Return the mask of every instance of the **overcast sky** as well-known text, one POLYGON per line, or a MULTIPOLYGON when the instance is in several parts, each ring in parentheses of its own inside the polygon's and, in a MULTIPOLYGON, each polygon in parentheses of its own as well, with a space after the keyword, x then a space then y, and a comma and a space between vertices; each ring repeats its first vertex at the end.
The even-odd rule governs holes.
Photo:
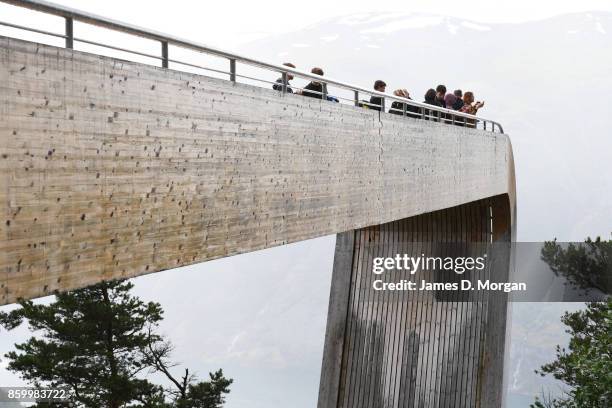
MULTIPOLYGON (((255 407, 254 402, 267 403, 266 398, 259 398, 254 389, 266 389, 265 384, 278 384, 281 378, 285 387, 298 375, 303 393, 315 398, 326 308, 333 244, 333 236, 253 254, 190 267, 177 284, 175 271, 137 279, 137 291, 163 303, 167 313, 166 328, 175 334, 178 360, 195 365, 201 372, 221 365, 238 380, 234 386, 233 405, 255 407), (228 324, 224 326, 207 319, 209 325, 189 325, 202 319, 200 315, 193 315, 193 310, 204 311, 212 310, 212 300, 224 293, 219 283, 205 293, 202 283, 219 271, 229 287, 242 277, 241 272, 260 277, 267 272, 265 282, 281 282, 290 278, 309 286, 301 299, 293 292, 278 294, 280 286, 269 285, 272 293, 252 291, 266 295, 252 301, 241 292, 235 295, 246 299, 240 308, 232 307, 228 324), (200 326, 202 331, 210 326, 219 333, 215 336, 180 335, 182 330, 190 332, 200 326), (294 363, 298 361, 300 370, 292 366, 283 371, 274 365, 285 360, 272 357, 279 355, 294 363), (280 336, 292 337, 298 331, 300 342, 280 336), (253 362, 242 356, 254 356, 260 359, 253 362), (186 288, 190 288, 194 296, 185 296, 186 288), (176 295, 182 282, 183 286, 180 299, 176 295), (270 361, 270 366, 264 366, 263 360, 270 361), (242 399, 254 399, 242 404, 242 399), (304 258, 303 263, 293 261, 304 258), (295 326, 287 326, 289 320, 295 326)), ((541 19, 565 13, 600 10, 612 12, 612 0, 596 0, 541 2, 530 0, 497 1, 485 0, 388 1, 382 2, 356 0, 335 2, 316 0, 301 3, 281 1, 199 1, 175 0, 171 2, 126 0, 54 0, 58 3, 122 21, 219 47, 231 49, 253 39, 297 30, 328 18, 354 13, 383 12, 420 12, 446 15, 489 23, 512 22, 541 19)), ((35 18, 19 20, 11 7, 0 3, 0 20, 53 30, 35 18)), ((543 350, 526 347, 528 343, 544 343, 529 332, 519 332, 517 344, 527 361, 543 350)), ((20 335, 8 336, 3 332, 0 338, 0 355, 7 351, 12 344, 25 338, 25 329, 20 335)), ((557 323, 561 311, 554 310, 544 317, 534 318, 534 310, 527 310, 530 321, 557 323)), ((0 362, 0 385, 17 378, 3 369, 6 359, 0 362)), ((553 337, 549 351, 553 351, 554 334, 561 331, 555 326, 556 330, 540 331, 553 337)), ((575 196, 586 201, 591 197, 582 193, 575 196)), ((589 206, 603 208, 601 203, 588 202, 589 206)), ((592 214, 609 214, 603 210, 598 213, 592 210, 592 214)), ((533 225, 522 224, 527 228, 539 228, 533 225)), ((250 55, 259 56, 253 49, 250 55)))
POLYGON ((612 0, 557 0, 553 2, 544 2, 529 0, 449 0, 421 1, 391 0, 383 1, 361 0, 310 0, 303 2, 293 2, 277 0, 257 1, 248 0, 210 1, 180 0, 168 1, 116 0, 56 0, 57 3, 83 10, 212 45, 232 48, 241 43, 270 34, 277 34, 299 29, 321 20, 350 13, 373 12, 422 12, 447 15, 488 22, 518 22, 549 17, 564 13, 599 10, 612 12, 612 0))

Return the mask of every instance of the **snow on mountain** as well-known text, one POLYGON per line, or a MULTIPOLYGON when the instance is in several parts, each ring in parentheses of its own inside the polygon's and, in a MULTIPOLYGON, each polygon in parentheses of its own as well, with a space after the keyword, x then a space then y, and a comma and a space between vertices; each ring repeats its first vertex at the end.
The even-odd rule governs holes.
POLYGON ((386 23, 378 27, 370 28, 361 31, 361 33, 367 34, 370 33, 376 33, 385 34, 408 29, 416 29, 437 26, 443 22, 444 18, 440 16, 413 16, 407 18, 399 19, 386 23))

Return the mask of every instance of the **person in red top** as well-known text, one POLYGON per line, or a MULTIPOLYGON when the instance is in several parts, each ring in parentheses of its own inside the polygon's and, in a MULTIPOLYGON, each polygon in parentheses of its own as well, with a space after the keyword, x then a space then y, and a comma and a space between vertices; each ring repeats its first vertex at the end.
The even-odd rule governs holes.
MULTIPOLYGON (((473 101, 475 100, 473 92, 465 92, 463 98, 464 104, 460 111, 467 114, 476 115, 479 109, 484 106, 484 101, 482 102, 479 101, 475 102, 473 101)), ((476 121, 472 119, 467 119, 466 122, 468 127, 476 127, 476 121)))

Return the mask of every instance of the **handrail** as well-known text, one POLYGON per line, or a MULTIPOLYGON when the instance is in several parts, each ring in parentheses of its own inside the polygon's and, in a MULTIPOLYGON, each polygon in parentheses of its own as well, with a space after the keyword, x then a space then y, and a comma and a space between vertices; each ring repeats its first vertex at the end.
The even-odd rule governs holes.
MULTIPOLYGON (((500 133, 504 133, 503 128, 500 123, 489 119, 419 102, 409 99, 365 88, 327 77, 324 77, 282 65, 269 63, 195 42, 104 17, 83 11, 42 0, 0 0, 1 2, 65 18, 66 26, 65 35, 45 33, 66 39, 66 48, 72 48, 74 41, 94 43, 90 41, 73 37, 73 20, 161 42, 161 57, 153 57, 161 60, 163 68, 168 68, 168 63, 173 62, 186 65, 190 64, 172 60, 168 58, 168 44, 228 59, 230 63, 230 80, 236 82, 236 62, 240 62, 245 64, 278 72, 285 80, 288 74, 354 91, 355 95, 355 104, 359 103, 358 94, 360 92, 417 107, 421 109, 444 114, 446 118, 438 118, 442 122, 456 123, 454 118, 458 117, 474 121, 474 128, 478 122, 482 122, 486 131, 488 122, 492 125, 490 131, 495 132, 496 125, 500 133)), ((46 34, 42 31, 9 23, 0 22, 2 25, 46 34)), ((118 49, 117 47, 96 43, 101 46, 118 49)), ((120 49, 135 54, 143 54, 138 52, 120 49)), ((282 90, 286 92, 286 83, 282 90)))

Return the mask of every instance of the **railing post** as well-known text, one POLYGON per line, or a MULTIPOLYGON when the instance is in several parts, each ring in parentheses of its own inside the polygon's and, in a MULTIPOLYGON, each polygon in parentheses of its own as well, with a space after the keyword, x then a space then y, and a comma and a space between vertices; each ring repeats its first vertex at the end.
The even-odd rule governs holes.
POLYGON ((169 68, 169 61, 168 46, 168 42, 166 41, 161 41, 161 45, 162 63, 162 67, 165 68, 169 68))
MULTIPOLYGON (((75 41, 86 42, 94 45, 161 60, 162 68, 169 68, 169 42, 177 44, 181 43, 181 47, 194 49, 206 54, 223 55, 230 63, 229 72, 225 72, 184 62, 180 64, 211 70, 216 72, 229 73, 230 81, 235 83, 237 79, 237 60, 246 65, 253 65, 276 72, 285 69, 277 65, 267 64, 260 61, 245 59, 237 55, 208 48, 185 40, 179 41, 142 29, 136 29, 123 23, 81 13, 75 13, 62 7, 35 1, 12 1, 0 0, 9 3, 24 4, 23 7, 28 7, 37 8, 39 2, 43 9, 42 11, 64 17, 65 26, 65 35, 61 36, 65 39, 65 47, 73 50, 75 40, 74 33, 74 19, 105 27, 110 30, 121 31, 140 37, 159 41, 161 46, 161 58, 147 54, 106 44, 86 41, 83 37, 75 41)), ((496 133, 495 127, 499 129, 498 133, 504 134, 504 129, 501 124, 487 119, 476 119, 474 115, 456 114, 450 110, 441 110, 430 105, 418 107, 412 101, 410 114, 408 114, 407 104, 403 103, 402 115, 418 118, 420 113, 421 118, 443 123, 478 128, 478 123, 482 121, 484 130, 489 131, 487 122, 490 122, 490 132, 496 133)), ((344 90, 354 90, 354 106, 369 107, 371 103, 359 101, 359 91, 349 84, 338 81, 332 81, 332 85, 344 90)), ((283 78, 282 89, 283 94, 293 90, 289 87, 288 77, 292 75, 288 72, 281 72, 283 78)), ((43 31, 4 22, 0 22, 1 25, 44 34, 50 34, 43 31)), ((376 92, 380 98, 380 105, 379 110, 385 112, 387 108, 386 103, 386 94, 376 92)), ((328 83, 321 81, 321 99, 328 99, 328 83)), ((389 107, 396 113, 399 109, 392 109, 396 97, 389 95, 389 99, 393 102, 389 107)), ((372 95, 372 91, 365 91, 366 95, 372 95)), ((278 82, 274 84, 274 88, 278 90, 278 82)), ((335 96, 334 101, 338 102, 335 96)))
POLYGON ((74 45, 73 21, 74 20, 70 17, 66 17, 65 20, 65 47, 69 49, 73 49, 74 45))
POLYGON ((236 60, 234 59, 230 59, 230 81, 235 82, 236 82, 236 60))
POLYGON ((283 72, 281 73, 282 83, 282 93, 287 93, 288 81, 288 76, 287 72, 283 72))

